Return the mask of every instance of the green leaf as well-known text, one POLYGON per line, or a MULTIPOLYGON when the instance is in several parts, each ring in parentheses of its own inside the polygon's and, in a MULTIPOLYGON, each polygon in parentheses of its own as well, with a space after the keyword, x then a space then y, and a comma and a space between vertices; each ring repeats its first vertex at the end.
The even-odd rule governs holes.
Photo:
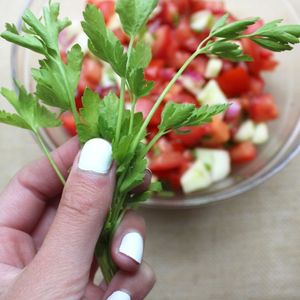
POLYGON ((279 52, 293 49, 292 46, 288 45, 289 44, 281 44, 280 42, 271 40, 270 39, 260 38, 251 38, 252 41, 261 46, 272 51, 279 52))
POLYGON ((40 61, 40 69, 33 69, 32 72, 33 77, 37 83, 36 94, 45 104, 52 106, 61 108, 63 110, 71 110, 72 108, 70 101, 74 101, 81 70, 83 54, 79 45, 75 45, 67 55, 68 61, 66 65, 59 61, 48 59, 40 61))
POLYGON ((153 90, 154 86, 154 82, 150 81, 146 81, 144 77, 144 69, 141 68, 139 69, 132 70, 127 79, 131 92, 138 98, 146 96, 153 90))
MULTIPOLYGON (((19 91, 19 96, 15 92, 4 88, 1 89, 1 93, 10 103, 15 109, 17 113, 18 118, 16 117, 11 121, 16 124, 10 123, 10 125, 14 125, 20 127, 36 131, 41 128, 46 128, 57 127, 61 125, 60 121, 55 114, 51 112, 45 107, 39 104, 38 98, 31 94, 26 92, 25 88, 16 83, 19 91)), ((8 115, 6 119, 7 125, 11 117, 16 115, 8 115)))
POLYGON ((142 41, 138 41, 140 42, 137 42, 136 46, 132 51, 129 67, 131 70, 134 69, 139 68, 143 69, 147 67, 151 61, 152 57, 152 53, 151 48, 148 44, 142 41))
POLYGON ((84 20, 82 23, 82 27, 84 31, 87 35, 89 39, 89 49, 94 55, 110 64, 116 73, 121 77, 125 77, 126 73, 127 57, 127 53, 125 53, 125 49, 117 38, 111 31, 107 29, 105 24, 103 14, 94 6, 88 4, 83 14, 84 16, 84 20))
POLYGON ((10 42, 31 50, 38 53, 42 54, 46 54, 46 51, 43 44, 37 37, 28 35, 20 35, 17 30, 15 25, 13 24, 6 24, 6 31, 1 34, 1 37, 6 40, 10 42))
POLYGON ((0 123, 2 123, 13 126, 25 129, 31 129, 29 125, 19 116, 16 114, 12 114, 4 111, 0 111, 0 123))
MULTIPOLYGON (((250 19, 233 22, 220 27, 216 30, 212 34, 213 37, 217 37, 229 39, 235 39, 241 34, 251 25, 255 24, 259 19, 260 18, 250 18, 250 19)), ((224 24, 224 20, 222 20, 221 23, 223 22, 224 24)))
POLYGON ((186 121, 190 118, 196 108, 193 104, 180 104, 172 102, 168 102, 164 108, 163 112, 162 113, 162 120, 160 126, 159 124, 159 129, 162 131, 166 131, 170 129, 176 129, 185 126, 186 121))
POLYGON ((98 126, 98 122, 100 114, 100 98, 98 94, 89 89, 86 89, 82 99, 83 107, 80 111, 81 120, 82 120, 81 124, 77 124, 77 131, 79 139, 82 145, 89 140, 95 138, 100 137, 98 126))
POLYGON ((227 14, 223 15, 214 25, 211 30, 212 35, 213 34, 222 27, 224 27, 226 24, 229 16, 228 12, 227 14))
POLYGON ((230 106, 226 104, 209 106, 207 105, 197 108, 192 104, 180 104, 172 102, 168 102, 163 111, 161 124, 159 126, 160 132, 165 132, 172 129, 174 130, 187 126, 194 126, 209 122, 210 122, 213 116, 222 113, 230 106))
POLYGON ((116 5, 116 11, 119 15, 124 31, 131 37, 135 37, 141 30, 148 20, 151 14, 157 5, 159 0, 117 0, 116 5))
POLYGON ((113 93, 109 93, 100 103, 100 108, 98 124, 98 129, 101 137, 111 142, 114 140, 116 131, 118 117, 119 101, 118 97, 113 93))

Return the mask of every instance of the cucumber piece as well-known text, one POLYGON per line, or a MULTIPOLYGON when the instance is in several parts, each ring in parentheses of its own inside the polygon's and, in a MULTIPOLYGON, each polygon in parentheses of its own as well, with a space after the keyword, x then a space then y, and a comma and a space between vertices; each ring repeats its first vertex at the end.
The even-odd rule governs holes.
POLYGON ((269 139, 269 130, 266 124, 264 123, 259 123, 261 124, 257 124, 254 135, 253 134, 252 141, 253 143, 258 145, 266 143, 269 139))
POLYGON ((235 136, 235 140, 238 142, 243 142, 252 140, 253 137, 255 133, 256 129, 255 123, 251 120, 248 120, 241 124, 241 125, 238 131, 235 136))
POLYGON ((191 15, 190 22, 191 29, 196 32, 201 32, 205 29, 207 28, 211 28, 211 27, 213 23, 213 14, 208 10, 203 10, 205 11, 200 11, 195 13, 191 15))
POLYGON ((224 179, 230 174, 231 170, 230 156, 227 150, 214 150, 202 148, 200 148, 195 150, 196 159, 202 161, 207 169, 210 173, 213 182, 216 182, 224 179))
POLYGON ((181 184, 182 188, 185 193, 189 193, 209 187, 212 183, 212 179, 209 172, 202 161, 198 160, 185 172, 181 178, 181 184))
POLYGON ((221 59, 215 58, 211 58, 208 63, 205 73, 205 77, 208 78, 216 78, 220 73, 223 67, 223 61, 221 59))
POLYGON ((198 97, 199 102, 204 105, 226 104, 228 103, 228 101, 217 82, 213 79, 206 84, 206 85, 199 94, 198 97))

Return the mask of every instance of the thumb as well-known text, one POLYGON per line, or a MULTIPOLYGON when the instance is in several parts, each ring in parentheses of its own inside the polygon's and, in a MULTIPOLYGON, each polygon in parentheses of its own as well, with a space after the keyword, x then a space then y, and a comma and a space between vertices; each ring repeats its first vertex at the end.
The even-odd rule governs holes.
MULTIPOLYGON (((58 269, 63 267, 64 273, 69 265, 71 272, 80 271, 89 272, 90 267, 93 259, 93 255, 97 240, 101 231, 111 203, 113 195, 115 180, 115 169, 111 168, 112 162, 112 150, 111 146, 107 141, 100 139, 93 139, 87 142, 75 161, 64 190, 60 204, 58 208, 56 217, 43 244, 41 251, 47 261, 52 260, 58 269)), ((52 265, 50 271, 59 272, 59 270, 54 271, 52 265)))

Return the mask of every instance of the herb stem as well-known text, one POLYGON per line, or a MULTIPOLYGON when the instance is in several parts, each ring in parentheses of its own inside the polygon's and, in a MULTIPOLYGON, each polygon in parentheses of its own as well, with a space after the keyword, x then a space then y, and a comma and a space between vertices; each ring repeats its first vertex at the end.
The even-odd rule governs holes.
POLYGON ((163 131, 159 131, 154 137, 148 144, 144 152, 144 155, 148 155, 147 154, 157 142, 160 138, 166 134, 167 133, 163 131))
MULTIPOLYGON (((122 78, 121 81, 121 86, 120 97, 118 115, 118 119, 116 133, 116 141, 119 141, 120 137, 122 124, 124 107, 125 105, 125 94, 126 82, 126 78, 122 78)), ((134 42, 134 38, 131 38, 130 41, 128 48, 128 56, 126 68, 126 73, 128 70, 129 64, 134 42)))
POLYGON ((54 170, 60 180, 63 185, 65 185, 66 181, 62 174, 61 173, 53 158, 50 153, 43 141, 39 132, 38 131, 34 131, 34 133, 37 139, 40 146, 41 146, 42 150, 46 156, 54 170))
POLYGON ((134 118, 135 108, 137 101, 137 99, 135 95, 133 95, 133 100, 131 102, 131 114, 130 119, 129 134, 131 134, 133 129, 134 118))

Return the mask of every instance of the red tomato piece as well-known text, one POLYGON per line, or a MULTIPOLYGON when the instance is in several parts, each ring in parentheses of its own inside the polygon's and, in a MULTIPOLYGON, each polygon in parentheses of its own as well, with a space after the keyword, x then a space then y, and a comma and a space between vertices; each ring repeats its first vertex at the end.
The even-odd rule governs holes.
POLYGON ((115 14, 115 5, 114 1, 110 0, 88 0, 86 1, 90 4, 93 4, 99 8, 102 12, 106 23, 108 23, 113 15, 115 14))
POLYGON ((75 136, 77 133, 76 129, 76 125, 74 117, 72 113, 70 112, 66 112, 62 114, 61 118, 63 125, 63 126, 66 130, 71 136, 75 136))
POLYGON ((119 40, 122 45, 127 45, 129 43, 130 39, 126 34, 121 28, 118 28, 113 31, 116 36, 119 40))
POLYGON ((189 13, 190 7, 190 0, 173 0, 173 1, 176 5, 181 15, 184 14, 185 14, 189 13))
POLYGON ((145 79, 150 81, 153 80, 158 80, 159 76, 160 78, 160 73, 163 68, 165 63, 164 60, 160 59, 153 59, 148 67, 146 68, 145 73, 145 79))
POLYGON ((82 72, 86 79, 86 80, 92 84, 98 85, 101 80, 102 76, 103 70, 101 63, 92 58, 88 57, 85 57, 83 63, 82 72))
POLYGON ((185 17, 182 17, 180 21, 178 27, 177 25, 176 33, 176 37, 179 42, 180 40, 180 43, 184 43, 187 40, 194 37, 194 35, 191 29, 190 24, 189 18, 185 17))
POLYGON ((250 79, 250 94, 253 95, 257 96, 262 94, 265 86, 265 83, 263 79, 259 77, 255 77, 253 75, 250 79))
POLYGON ((167 51, 166 51, 171 41, 171 38, 172 32, 170 27, 166 25, 164 25, 157 29, 157 30, 155 33, 155 39, 152 48, 153 53, 153 57, 156 58, 164 59, 166 56, 167 51))
POLYGON ((255 146, 250 142, 245 142, 237 145, 230 149, 230 154, 232 163, 236 164, 240 164, 249 162, 255 159, 257 155, 257 150, 255 146))
POLYGON ((191 7, 193 12, 197 12, 198 11, 207 9, 212 11, 213 13, 218 14, 224 14, 225 12, 225 6, 223 1, 221 0, 191 0, 191 7))
POLYGON ((236 68, 226 71, 221 74, 218 79, 218 82, 220 86, 223 91, 228 97, 232 97, 239 96, 244 93, 248 92, 250 88, 250 77, 246 69, 242 67, 236 67, 236 68))
POLYGON ((163 171, 175 169, 179 167, 181 167, 180 166, 182 162, 182 153, 178 152, 161 152, 157 157, 153 157, 150 161, 149 165, 150 169, 154 172, 159 171, 163 171))
MULTIPOLYGON (((154 101, 151 101, 151 95, 150 97, 146 97, 138 100, 136 105, 135 110, 137 112, 141 112, 143 115, 144 119, 146 119, 155 103, 154 101)), ((150 122, 150 125, 155 126, 159 125, 161 121, 161 115, 163 110, 163 106, 161 105, 155 113, 150 122)))
POLYGON ((270 94, 267 94, 255 97, 251 98, 250 104, 249 111, 251 119, 255 121, 256 122, 265 122, 273 120, 278 118, 279 114, 278 108, 276 104, 272 95, 270 94))
POLYGON ((203 139, 201 143, 206 146, 213 147, 217 147, 229 141, 231 135, 229 126, 221 119, 219 117, 215 117, 210 125, 211 127, 211 132, 207 139, 203 139))
POLYGON ((172 1, 166 1, 168 2, 164 2, 161 4, 162 10, 162 14, 161 12, 163 22, 167 23, 168 24, 176 26, 178 24, 180 16, 178 9, 178 8, 174 2, 172 1))
POLYGON ((169 66, 174 68, 178 70, 178 68, 179 70, 182 66, 190 56, 190 54, 189 53, 185 51, 180 51, 180 50, 167 57, 167 61, 169 66))
POLYGON ((181 130, 185 130, 190 132, 189 133, 183 134, 177 134, 174 132, 170 132, 170 137, 173 141, 180 142, 185 146, 188 147, 194 147, 200 144, 202 138, 211 134, 211 128, 210 124, 205 124, 205 125, 181 128, 181 130))

